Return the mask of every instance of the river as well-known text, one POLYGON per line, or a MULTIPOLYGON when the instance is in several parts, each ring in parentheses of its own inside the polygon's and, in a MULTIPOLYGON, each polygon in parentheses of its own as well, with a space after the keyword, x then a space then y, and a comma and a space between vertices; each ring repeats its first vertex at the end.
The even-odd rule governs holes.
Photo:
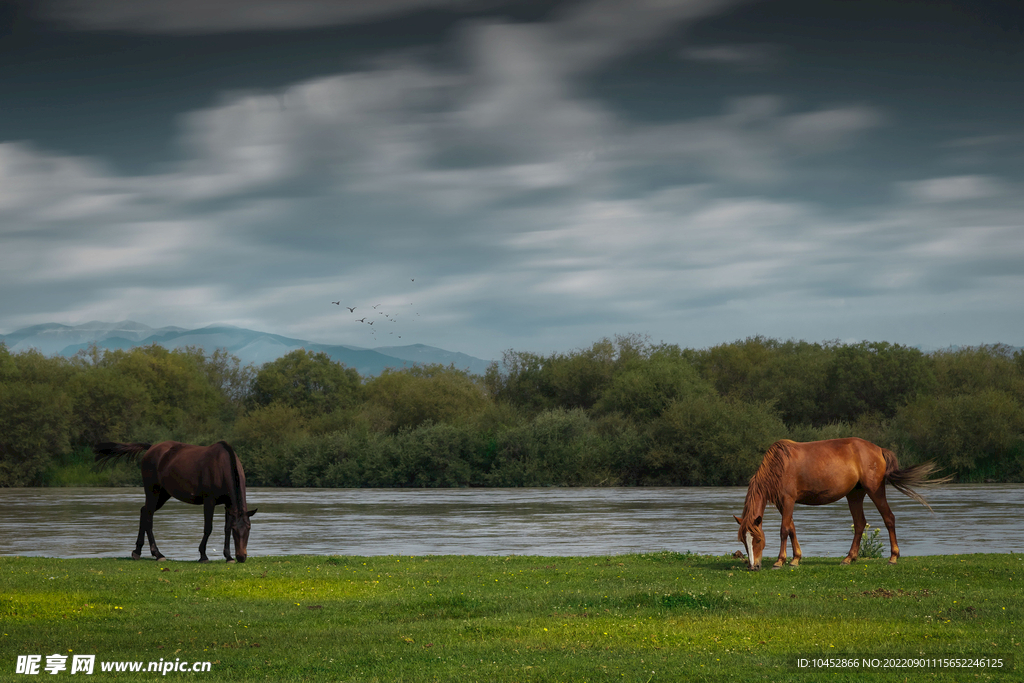
MULTIPOLYGON (((741 513, 746 487, 651 488, 433 489, 307 489, 253 488, 248 491, 248 509, 257 508, 248 548, 250 557, 292 554, 333 555, 608 555, 665 550, 720 555, 740 549, 733 514, 741 513)), ((143 495, 141 488, 0 488, 0 556, 127 557, 134 547, 143 495)), ((935 513, 889 488, 888 497, 896 517, 901 555, 1024 552, 1019 516, 1024 506, 1024 486, 1017 484, 961 484, 924 491, 935 513)), ((844 500, 824 507, 797 506, 794 518, 804 557, 842 557, 849 548, 852 522, 844 500)), ((202 528, 202 508, 171 500, 154 517, 154 533, 161 551, 171 559, 197 560, 202 528)), ((770 506, 765 515, 766 557, 778 553, 780 515, 770 506)), ((223 507, 218 507, 208 552, 211 558, 220 557, 223 538, 223 507)), ((885 555, 889 554, 887 535, 878 512, 866 498, 865 507, 869 525, 881 528, 885 555)))

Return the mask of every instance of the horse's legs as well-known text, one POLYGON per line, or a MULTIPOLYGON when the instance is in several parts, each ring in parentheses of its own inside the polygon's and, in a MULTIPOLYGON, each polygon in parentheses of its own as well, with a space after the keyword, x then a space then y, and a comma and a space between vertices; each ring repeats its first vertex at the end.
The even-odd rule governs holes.
POLYGON ((140 523, 135 552, 131 553, 133 559, 140 559, 144 537, 148 537, 151 553, 158 561, 165 558, 158 549, 155 543, 152 526, 154 513, 169 499, 170 495, 165 489, 154 487, 146 487, 146 501, 140 510, 140 523))
POLYGON ((161 488, 157 499, 148 520, 147 534, 150 547, 151 554, 157 561, 166 560, 165 556, 159 551, 156 545, 153 533, 153 514, 161 508, 167 501, 170 497, 170 493, 161 488))
POLYGON ((225 532, 224 555, 227 562, 232 563, 235 561, 231 554, 230 549, 231 536, 234 519, 233 518, 232 509, 230 505, 225 505, 225 532))
POLYGON ((200 556, 199 563, 205 563, 209 562, 206 552, 207 543, 213 527, 213 517, 216 501, 214 497, 208 496, 203 500, 204 514, 204 527, 202 540, 199 547, 200 556))
POLYGON ((896 532, 895 517, 888 504, 886 497, 884 481, 875 492, 868 491, 868 494, 881 515, 886 526, 889 534, 891 553, 889 564, 895 564, 900 555, 897 541, 896 532))
POLYGON ((802 555, 795 533, 795 525, 793 519, 794 501, 786 501, 776 507, 782 516, 781 535, 781 547, 777 561, 773 565, 774 569, 780 568, 785 564, 788 538, 792 540, 794 557, 790 564, 792 566, 799 566, 802 555))
POLYGON ((851 490, 847 497, 849 507, 854 524, 854 538, 849 552, 846 557, 842 560, 841 564, 847 565, 858 559, 861 539, 866 522, 863 507, 863 502, 866 491, 864 488, 851 490))
POLYGON ((136 548, 132 553, 132 557, 135 561, 141 559, 141 552, 145 537, 146 537, 147 529, 151 527, 152 519, 152 512, 150 512, 148 504, 144 504, 140 509, 139 528, 137 537, 136 548))
POLYGON ((802 557, 802 552, 795 533, 795 524, 792 517, 793 509, 792 503, 789 508, 789 534, 793 547, 793 559, 790 563, 790 566, 797 567, 802 557))

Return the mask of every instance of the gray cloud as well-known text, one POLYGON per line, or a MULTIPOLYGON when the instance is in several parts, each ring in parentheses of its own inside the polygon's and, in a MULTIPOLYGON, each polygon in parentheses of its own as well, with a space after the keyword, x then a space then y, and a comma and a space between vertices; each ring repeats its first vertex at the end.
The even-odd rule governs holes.
POLYGON ((471 4, 471 0, 308 0, 179 0, 172 3, 156 0, 42 0, 36 9, 46 17, 78 30, 168 34, 200 34, 266 30, 302 29, 349 24, 381 19, 418 10, 449 7, 461 7, 471 4))
POLYGON ((1002 194, 1004 190, 1001 183, 994 178, 977 175, 965 175, 904 182, 898 184, 899 191, 914 201, 930 203, 957 202, 991 198, 1002 194))
MULTIPOLYGON (((26 142, 0 142, 0 280, 5 330, 39 322, 134 318, 156 325, 224 322, 321 341, 362 345, 377 344, 328 302, 341 298, 362 308, 375 304, 415 312, 402 341, 419 341, 492 358, 509 346, 545 351, 585 345, 602 336, 635 331, 687 345, 711 344, 756 333, 817 339, 870 337, 916 342, 909 320, 947 335, 933 343, 985 341, 950 337, 952 327, 921 318, 978 311, 980 300, 1003 316, 1017 312, 1024 257, 1020 180, 986 167, 945 171, 883 167, 885 179, 856 176, 850 194, 874 182, 890 193, 887 199, 845 214, 799 191, 808 166, 845 170, 856 153, 884 153, 878 138, 902 125, 887 104, 853 92, 844 102, 797 97, 769 85, 722 94, 698 112, 644 120, 585 89, 585 78, 637 48, 656 44, 676 26, 720 12, 729 2, 657 3, 575 3, 543 24, 479 20, 456 31, 451 61, 429 62, 408 54, 364 62, 367 66, 272 87, 223 92, 217 102, 182 113, 176 133, 181 157, 146 175, 120 172, 94 158, 83 158, 26 142)), ((113 4, 96 3, 81 27, 174 32, 194 30, 162 22, 156 4, 141 3, 134 20, 113 4)), ((296 16, 329 16, 328 3, 296 3, 296 16)), ((688 57, 741 65, 743 55, 705 54, 688 57)), ((404 12, 413 4, 395 2, 374 11, 404 12)), ((229 20, 208 18, 202 26, 224 31, 229 20)), ((65 20, 86 3, 63 3, 65 20)), ((990 142, 963 143, 960 148, 991 148, 990 142)))
POLYGON ((638 128, 629 135, 628 145, 634 149, 625 152, 646 160, 663 159, 666 163, 691 165, 702 180, 714 179, 753 184, 777 184, 788 178, 791 165, 802 157, 836 151, 852 144, 867 132, 881 125, 885 118, 877 109, 863 105, 845 106, 802 112, 786 113, 784 99, 777 96, 754 96, 736 99, 728 103, 722 115, 687 120, 682 122, 638 128))
POLYGON ((754 44, 730 44, 695 46, 683 48, 679 53, 682 58, 697 62, 702 62, 752 70, 762 70, 774 68, 780 66, 783 61, 782 55, 783 51, 780 46, 768 43, 756 43, 754 44))
POLYGON ((555 53, 550 63, 553 68, 577 71, 593 68, 616 56, 647 46, 669 32, 681 22, 691 21, 719 13, 725 8, 743 3, 750 0, 633 0, 627 3, 620 0, 593 0, 573 5, 551 25, 552 42, 555 46, 555 53))

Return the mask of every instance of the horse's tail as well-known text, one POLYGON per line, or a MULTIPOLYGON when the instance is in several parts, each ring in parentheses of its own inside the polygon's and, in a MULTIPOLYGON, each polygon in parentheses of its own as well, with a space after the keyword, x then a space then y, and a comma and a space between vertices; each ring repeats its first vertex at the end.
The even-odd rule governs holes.
POLYGON ((124 457, 137 461, 139 455, 146 452, 151 448, 151 444, 143 443, 118 443, 106 442, 97 444, 92 448, 95 455, 95 462, 101 464, 106 464, 119 458, 124 457))
POLYGON ((881 449, 886 463, 885 481, 893 486, 899 491, 923 505, 933 512, 925 498, 913 489, 912 486, 927 487, 947 483, 953 479, 952 475, 936 479, 929 479, 930 475, 938 469, 934 462, 929 461, 903 469, 899 468, 897 457, 892 451, 881 449))

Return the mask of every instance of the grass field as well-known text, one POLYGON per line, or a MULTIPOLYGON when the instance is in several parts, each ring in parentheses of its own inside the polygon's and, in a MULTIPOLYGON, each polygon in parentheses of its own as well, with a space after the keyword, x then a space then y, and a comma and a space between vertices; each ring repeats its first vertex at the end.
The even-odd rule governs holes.
POLYGON ((1021 675, 1024 599, 1024 557, 1020 554, 907 557, 891 568, 884 559, 864 560, 843 568, 836 559, 806 559, 800 568, 750 573, 739 559, 665 553, 609 557, 307 556, 252 558, 245 564, 0 557, 0 680, 78 680, 71 671, 73 655, 95 655, 93 680, 320 681, 612 681, 826 680, 943 681, 1012 680, 1021 675), (1003 658, 1003 668, 881 668, 887 658, 1003 658), (160 663, 210 662, 209 673, 102 673, 104 662, 160 663), (798 670, 797 657, 878 658, 880 666, 827 670, 798 670), (41 655, 36 676, 16 674, 19 656, 41 655), (50 654, 65 654, 67 669, 52 675, 43 668, 50 654))

